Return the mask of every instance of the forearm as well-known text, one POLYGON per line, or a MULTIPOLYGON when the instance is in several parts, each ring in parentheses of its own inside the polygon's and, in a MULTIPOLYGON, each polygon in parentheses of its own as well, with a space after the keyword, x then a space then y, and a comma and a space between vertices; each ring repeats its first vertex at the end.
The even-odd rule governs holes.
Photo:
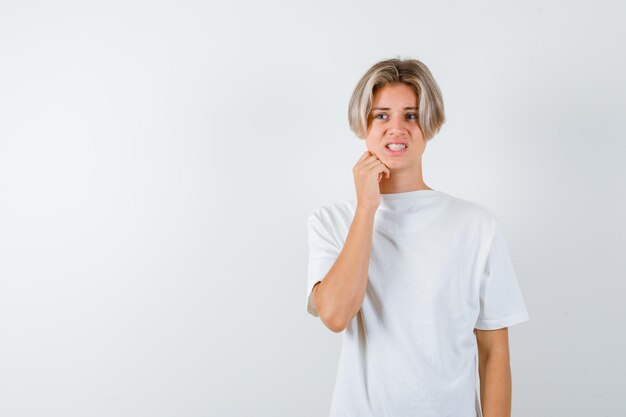
POLYGON ((511 411, 512 382, 509 357, 508 353, 495 352, 497 353, 485 354, 479 357, 480 393, 483 417, 510 417, 511 411))
POLYGON ((374 221, 376 208, 357 208, 343 247, 335 262, 321 283, 316 286, 315 300, 322 320, 328 327, 337 332, 343 330, 357 313, 361 307, 366 291, 374 221))

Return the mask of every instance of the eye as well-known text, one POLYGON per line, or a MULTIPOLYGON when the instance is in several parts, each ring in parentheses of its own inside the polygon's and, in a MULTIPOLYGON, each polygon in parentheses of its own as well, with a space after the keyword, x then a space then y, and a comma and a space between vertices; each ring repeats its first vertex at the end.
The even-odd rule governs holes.
POLYGON ((409 116, 414 116, 410 119, 413 120, 418 116, 414 113, 410 113, 406 115, 409 116))
POLYGON ((375 119, 380 118, 377 116, 383 116, 386 114, 384 113, 379 113, 374 116, 375 119))

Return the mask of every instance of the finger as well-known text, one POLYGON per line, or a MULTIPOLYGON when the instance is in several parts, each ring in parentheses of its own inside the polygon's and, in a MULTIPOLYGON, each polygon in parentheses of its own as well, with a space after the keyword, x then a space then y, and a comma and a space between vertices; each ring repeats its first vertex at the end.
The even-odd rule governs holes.
POLYGON ((386 178, 390 178, 390 171, 388 167, 381 161, 380 166, 381 164, 382 170, 386 176, 386 178))
POLYGON ((380 174, 386 176, 386 178, 390 178, 390 171, 388 167, 381 162, 381 163, 374 168, 375 169, 377 169, 380 174))
POLYGON ((375 167, 381 166, 387 167, 378 159, 374 159, 370 160, 367 160, 363 162, 363 164, 364 168, 371 169, 375 167))

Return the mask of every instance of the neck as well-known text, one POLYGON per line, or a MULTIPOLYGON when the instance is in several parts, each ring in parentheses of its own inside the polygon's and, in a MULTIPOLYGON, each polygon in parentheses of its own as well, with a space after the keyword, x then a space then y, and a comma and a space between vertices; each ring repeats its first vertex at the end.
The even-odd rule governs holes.
POLYGON ((423 181, 421 166, 419 166, 417 170, 414 169, 410 171, 404 170, 396 170, 390 169, 390 178, 383 177, 379 184, 380 193, 383 194, 398 193, 419 190, 428 190, 432 189, 423 181))

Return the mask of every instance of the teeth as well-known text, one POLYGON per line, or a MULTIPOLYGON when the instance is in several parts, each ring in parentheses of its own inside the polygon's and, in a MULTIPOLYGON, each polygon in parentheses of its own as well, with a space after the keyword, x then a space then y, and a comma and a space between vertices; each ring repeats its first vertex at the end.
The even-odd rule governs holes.
POLYGON ((387 148, 391 150, 401 150, 407 147, 403 144, 390 144, 386 146, 388 147, 387 148))

